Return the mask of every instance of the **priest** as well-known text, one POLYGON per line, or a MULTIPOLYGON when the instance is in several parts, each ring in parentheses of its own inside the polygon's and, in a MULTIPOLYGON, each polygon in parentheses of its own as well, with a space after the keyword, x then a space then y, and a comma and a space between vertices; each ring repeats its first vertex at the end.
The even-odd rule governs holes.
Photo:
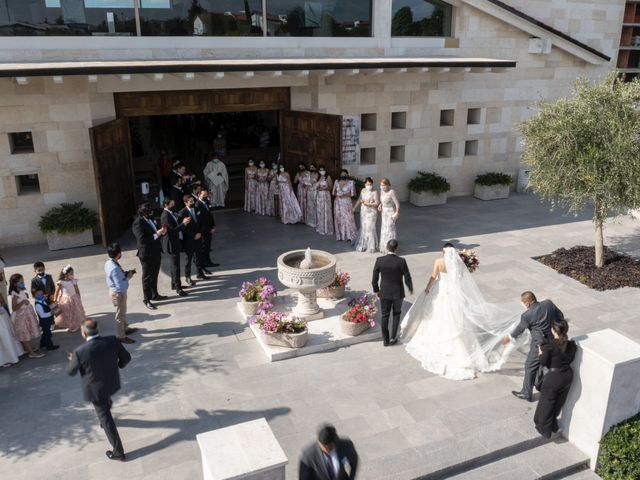
POLYGON ((212 199, 211 204, 212 207, 225 207, 225 197, 229 187, 229 179, 227 169, 224 163, 219 158, 217 154, 214 154, 212 159, 206 164, 203 173, 209 187, 212 199))

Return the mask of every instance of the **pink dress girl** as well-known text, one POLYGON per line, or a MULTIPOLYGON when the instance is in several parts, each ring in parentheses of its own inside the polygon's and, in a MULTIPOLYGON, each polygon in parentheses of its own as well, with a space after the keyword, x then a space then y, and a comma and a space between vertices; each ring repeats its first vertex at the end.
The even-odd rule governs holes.
POLYGON ((275 216, 279 215, 279 196, 277 180, 277 167, 274 163, 273 169, 268 173, 269 183, 268 197, 267 208, 267 215, 271 216, 275 216))
POLYGON ((255 212, 259 215, 268 215, 269 199, 269 180, 268 182, 269 171, 264 168, 260 168, 257 172, 257 188, 256 197, 255 212))
POLYGON ((67 265, 62 271, 60 280, 56 284, 56 291, 54 294, 54 298, 59 304, 60 315, 56 319, 56 324, 63 328, 67 328, 71 332, 77 331, 86 317, 85 311, 82 304, 79 289, 77 285, 77 281, 74 277, 74 272, 70 265, 67 265))
POLYGON ((23 278, 18 273, 11 277, 10 286, 10 293, 12 308, 11 318, 15 339, 21 342, 23 348, 28 354, 29 358, 41 358, 43 354, 36 353, 31 346, 31 341, 40 337, 41 335, 39 323, 35 311, 28 298, 23 278))
POLYGON ((305 178, 306 199, 304 219, 307 225, 313 228, 316 228, 317 218, 317 213, 316 196, 317 198, 316 184, 319 176, 317 172, 312 170, 305 178))
POLYGON ((348 179, 342 179, 339 181, 335 182, 333 192, 335 197, 334 206, 334 218, 336 239, 339 241, 343 240, 354 241, 357 237, 358 233, 355 221, 351 197, 355 195, 355 186, 353 181, 348 179))
POLYGON ((285 224, 294 224, 302 221, 302 213, 295 195, 294 195, 288 174, 284 171, 284 167, 282 167, 277 179, 280 196, 280 212, 281 222, 285 224))
POLYGON ((254 212, 256 208, 257 182, 257 169, 253 166, 253 162, 250 160, 249 165, 245 170, 245 189, 244 210, 247 212, 254 212))
POLYGON ((326 176, 324 170, 320 170, 321 175, 315 186, 316 192, 316 231, 323 235, 332 235, 334 232, 334 222, 332 210, 332 202, 331 197, 332 181, 330 177, 326 176))

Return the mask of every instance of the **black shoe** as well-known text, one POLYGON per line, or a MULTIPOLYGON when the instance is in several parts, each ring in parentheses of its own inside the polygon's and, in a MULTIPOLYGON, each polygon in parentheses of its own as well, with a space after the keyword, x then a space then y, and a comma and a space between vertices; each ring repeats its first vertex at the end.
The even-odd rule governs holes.
POLYGON ((397 343, 397 339, 393 338, 395 339, 391 339, 389 342, 390 347, 391 345, 395 345, 397 343))
POLYGON ((138 331, 140 329, 133 327, 127 327, 125 330, 125 334, 127 335, 132 334, 138 331))
POLYGON ((123 461, 123 463, 126 459, 125 454, 117 454, 110 450, 109 450, 105 452, 105 455, 111 460, 123 461))
POLYGON ((56 350, 60 347, 57 345, 52 345, 45 348, 50 351, 55 350, 56 350))
POLYGON ((196 277, 198 279, 202 280, 206 280, 207 278, 204 273, 198 273, 196 277))
POLYGON ((146 308, 150 310, 156 310, 157 308, 156 306, 149 301, 145 301, 147 302, 143 302, 146 308))
POLYGON ((383 341, 383 345, 384 347, 388 347, 389 346, 389 342, 387 341, 383 341))
POLYGON ((188 286, 192 286, 196 284, 195 283, 191 278, 192 277, 187 277, 185 278, 185 282, 188 286))
POLYGON ((201 272, 205 274, 206 275, 212 275, 212 272, 209 271, 205 268, 203 268, 201 272))
POLYGON ((182 289, 179 289, 175 292, 181 297, 189 296, 187 295, 189 294, 182 289))
POLYGON ((530 402, 532 401, 531 397, 526 395, 521 391, 512 391, 512 394, 516 397, 523 400, 530 402))
POLYGON ((126 344, 130 344, 135 343, 135 340, 131 339, 131 338, 124 336, 126 337, 120 338, 118 339, 120 343, 126 344))
POLYGON ((213 268, 220 266, 220 264, 218 263, 212 262, 206 265, 208 266, 206 267, 213 268))
POLYGON ((168 298, 168 297, 163 295, 157 294, 152 298, 152 300, 157 301, 167 300, 168 298))

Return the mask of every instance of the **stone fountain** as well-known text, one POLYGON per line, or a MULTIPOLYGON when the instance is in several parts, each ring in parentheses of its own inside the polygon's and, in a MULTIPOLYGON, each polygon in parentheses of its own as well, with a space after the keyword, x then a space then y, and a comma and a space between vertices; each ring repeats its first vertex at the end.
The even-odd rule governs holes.
POLYGON ((306 250, 297 250, 286 252, 279 256, 277 260, 278 276, 279 281, 286 286, 298 290, 298 302, 292 313, 305 320, 313 320, 323 318, 324 313, 317 302, 317 290, 328 286, 334 281, 336 273, 336 258, 328 252, 307 248, 306 250))

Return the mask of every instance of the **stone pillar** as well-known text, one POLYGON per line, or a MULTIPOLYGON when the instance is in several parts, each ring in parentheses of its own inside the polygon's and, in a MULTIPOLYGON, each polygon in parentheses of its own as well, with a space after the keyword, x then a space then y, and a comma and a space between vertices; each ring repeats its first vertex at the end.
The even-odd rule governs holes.
POLYGON ((613 425, 634 415, 640 411, 640 390, 637 383, 640 376, 640 345, 610 328, 575 338, 579 346, 573 366, 574 372, 574 380, 561 416, 560 425, 566 438, 591 458, 591 468, 595 470, 599 449, 599 441, 613 425))
POLYGON ((285 480, 285 467, 288 462, 287 458, 264 418, 255 420, 199 434, 196 437, 201 453, 204 480, 229 480, 233 479, 254 480, 285 480))
POLYGON ((381 39, 389 39, 391 35, 392 5, 392 0, 375 0, 372 2, 373 8, 372 14, 373 18, 373 37, 381 39))

